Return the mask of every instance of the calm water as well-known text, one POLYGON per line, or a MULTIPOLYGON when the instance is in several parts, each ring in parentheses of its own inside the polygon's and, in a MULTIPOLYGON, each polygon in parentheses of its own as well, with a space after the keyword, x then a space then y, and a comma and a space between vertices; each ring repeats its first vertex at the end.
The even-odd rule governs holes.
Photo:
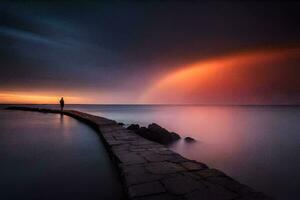
POLYGON ((118 180, 117 173, 108 155, 97 134, 92 129, 78 121, 69 117, 52 114, 44 114, 31 112, 13 111, 6 111, 0 110, 0 199, 6 200, 21 199, 52 199, 70 199, 74 200, 81 199, 121 199, 122 192, 120 184, 118 180))
POLYGON ((220 169, 238 180, 251 186, 256 189, 279 199, 285 199, 292 200, 300 198, 300 155, 300 107, 274 106, 237 106, 231 107, 195 106, 84 106, 75 105, 66 107, 69 109, 75 109, 97 115, 105 116, 121 122, 130 123, 138 123, 142 125, 147 125, 152 122, 155 122, 170 130, 178 133, 182 136, 191 136, 199 141, 194 144, 185 144, 182 140, 170 148, 189 158, 204 162, 212 167, 220 169))
MULTIPOLYGON (((280 199, 297 200, 300 196, 300 155, 300 107, 274 106, 235 106, 231 107, 195 106, 133 106, 67 105, 66 109, 74 109, 93 114, 107 117, 125 123, 137 123, 144 125, 155 122, 170 130, 179 133, 182 137, 189 136, 194 137, 198 141, 192 145, 181 141, 171 146, 172 149, 187 157, 206 163, 212 167, 220 169, 243 183, 247 184, 260 191, 280 199)), ((43 159, 40 165, 50 164, 53 173, 57 169, 56 165, 63 163, 73 170, 80 171, 82 167, 86 168, 79 178, 74 175, 73 179, 84 179, 79 187, 83 187, 87 181, 94 181, 96 185, 101 185, 102 181, 98 182, 104 173, 99 169, 110 170, 109 161, 103 159, 106 155, 96 136, 85 126, 79 125, 77 121, 64 118, 63 123, 54 115, 44 115, 42 121, 39 114, 21 113, 23 115, 12 113, 8 119, 1 119, 1 124, 12 124, 6 126, 5 133, 12 133, 12 138, 5 136, 6 140, 1 139, 0 143, 11 156, 7 162, 16 163, 12 169, 10 165, 3 169, 5 175, 19 173, 25 160, 33 171, 26 174, 21 173, 22 181, 19 185, 27 181, 27 176, 41 176, 42 171, 36 174, 36 170, 42 170, 46 166, 33 166, 29 159, 37 160, 35 158, 43 159), (40 140, 45 140, 46 146, 36 155, 36 146, 31 144, 41 143, 40 140), (40 132, 52 130, 50 136, 43 137, 40 132), (98 179, 89 174, 85 170, 91 170, 93 175, 98 173, 98 179), (48 152, 53 144, 57 150, 53 152, 48 152), (14 149, 18 142, 25 147, 14 149), (35 117, 33 122, 28 122, 27 118, 35 117), (73 159, 66 163, 64 159, 73 159), (11 129, 15 123, 20 124, 11 129), (15 138, 21 134, 22 138, 15 138), (41 131, 32 131, 33 128, 41 131), (66 154, 67 151, 74 156, 66 154), (82 166, 84 162, 90 163, 82 166), (62 156, 59 152, 65 152, 62 156), (30 154, 34 153, 34 158, 30 154)), ((57 177, 66 177, 62 174, 54 178, 54 184, 58 184, 57 177)), ((10 184, 17 183, 12 178, 10 184)), ((44 106, 53 108, 55 106, 44 106)))

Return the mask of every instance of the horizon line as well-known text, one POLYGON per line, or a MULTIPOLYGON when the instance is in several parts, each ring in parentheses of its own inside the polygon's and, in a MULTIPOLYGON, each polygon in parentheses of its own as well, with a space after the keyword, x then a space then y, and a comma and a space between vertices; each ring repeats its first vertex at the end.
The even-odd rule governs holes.
MULTIPOLYGON (((109 104, 104 103, 100 104, 95 103, 91 104, 87 103, 88 104, 83 104, 79 103, 77 104, 71 103, 73 104, 66 104, 66 106, 69 105, 89 105, 116 106, 300 106, 300 104, 196 104, 183 104, 185 103, 179 104, 154 104, 141 104, 137 103, 137 104, 130 103, 126 104, 127 103, 121 104, 118 103, 114 104, 115 103, 109 104)), ((0 103, 0 105, 60 105, 56 103, 55 104, 49 103, 51 104, 44 104, 26 103, 0 103)))

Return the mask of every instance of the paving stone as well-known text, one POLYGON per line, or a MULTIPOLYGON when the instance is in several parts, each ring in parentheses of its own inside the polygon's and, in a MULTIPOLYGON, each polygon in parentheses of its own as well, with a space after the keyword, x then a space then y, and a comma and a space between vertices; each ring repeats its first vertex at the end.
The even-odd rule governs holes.
POLYGON ((123 130, 123 128, 121 127, 117 127, 114 125, 107 126, 103 126, 103 122, 101 127, 101 123, 99 126, 99 127, 101 131, 102 132, 109 133, 110 132, 114 132, 119 130, 123 130))
POLYGON ((156 153, 152 151, 147 151, 143 153, 140 153, 147 161, 152 162, 166 161, 171 158, 169 157, 172 155, 163 155, 156 153))
POLYGON ((174 153, 173 154, 169 154, 171 155, 168 160, 169 161, 175 163, 179 163, 188 161, 189 160, 185 158, 178 154, 174 153))
POLYGON ((128 144, 126 144, 120 143, 122 144, 112 146, 111 148, 115 155, 120 154, 130 153, 129 152, 129 148, 130 148, 128 144))
POLYGON ((179 164, 181 165, 185 168, 191 171, 197 170, 208 169, 207 165, 206 165, 202 163, 187 161, 188 162, 183 162, 179 164))
POLYGON ((167 148, 165 149, 161 149, 163 150, 158 151, 158 153, 164 155, 173 154, 175 153, 167 148))
POLYGON ((144 145, 147 149, 151 150, 155 150, 161 148, 163 148, 163 146, 159 144, 147 144, 149 145, 144 145))
POLYGON ((136 140, 136 137, 131 136, 124 134, 119 134, 117 135, 115 134, 113 135, 116 140, 126 140, 128 143, 128 141, 132 141, 136 140))
POLYGON ((191 178, 192 177, 182 175, 180 174, 175 174, 175 175, 165 178, 164 177, 161 181, 169 193, 177 195, 181 195, 189 193, 198 189, 204 190, 208 190, 206 186, 202 183, 201 182, 191 178))
POLYGON ((231 177, 224 176, 220 176, 218 177, 210 177, 205 180, 209 181, 211 183, 217 184, 229 189, 232 191, 238 192, 240 191, 241 193, 241 188, 244 186, 242 185, 236 181, 230 178, 231 177))
POLYGON ((167 174, 174 173, 184 171, 186 170, 181 166, 177 164, 169 162, 152 162, 154 163, 149 163, 144 167, 150 172, 156 174, 167 174))
POLYGON ((112 134, 102 134, 102 135, 105 139, 106 140, 115 140, 115 139, 112 134))
MULTIPOLYGON (((165 147, 162 146, 158 148, 154 148, 154 150, 158 153, 165 151, 169 151, 169 149, 165 147)), ((174 152, 173 151, 173 153, 174 153, 174 152)))
POLYGON ((201 181, 205 181, 205 179, 197 174, 197 171, 184 171, 180 173, 183 175, 188 176, 193 178, 194 179, 201 181))
POLYGON ((268 197, 262 194, 260 195, 262 196, 255 197, 251 196, 247 196, 238 198, 238 200, 254 200, 252 199, 259 200, 267 200, 274 199, 269 197, 268 197))
POLYGON ((155 195, 140 197, 134 198, 134 200, 182 200, 183 198, 181 197, 168 194, 157 194, 159 195, 155 195))
POLYGON ((146 163, 147 161, 141 156, 134 152, 132 152, 118 153, 117 151, 116 155, 120 161, 120 162, 125 163, 131 164, 146 163))
POLYGON ((205 189, 207 190, 196 190, 186 194, 185 197, 186 200, 229 200, 236 199, 237 195, 232 193, 222 193, 224 194, 219 193, 217 194, 212 192, 212 191, 205 189))
POLYGON ((113 146, 125 144, 127 144, 127 141, 119 140, 111 140, 113 141, 107 140, 108 145, 113 146))
POLYGON ((142 196, 151 195, 157 194, 165 192, 165 190, 163 186, 157 181, 153 182, 151 182, 137 185, 129 186, 128 191, 130 199, 131 198, 138 197, 142 196))
POLYGON ((126 174, 127 173, 145 173, 149 172, 145 169, 145 165, 143 164, 127 164, 121 163, 118 165, 119 167, 122 171, 122 173, 126 174))
MULTIPOLYGON (((116 145, 115 143, 119 142, 118 141, 116 141, 112 136, 110 137, 105 137, 106 143, 113 145, 113 144, 116 145)), ((119 144, 120 144, 121 143, 119 143, 119 144)))
MULTIPOLYGON (((119 161, 123 163, 125 163, 121 161, 123 160, 120 160, 120 155, 125 155, 130 153, 130 151, 128 150, 113 150, 113 154, 117 157, 119 161)), ((131 164, 135 164, 136 163, 131 163, 131 164)), ((128 163, 130 164, 129 162, 125 162, 128 163)), ((123 157, 122 159, 124 159, 123 157)))
POLYGON ((159 146, 159 144, 153 142, 145 139, 139 136, 136 137, 139 138, 135 141, 131 143, 132 145, 139 146, 143 146, 145 147, 147 145, 154 145, 158 146, 157 145, 159 146))
POLYGON ((144 173, 128 173, 124 174, 124 176, 126 183, 128 186, 133 185, 144 183, 155 181, 156 181, 160 180, 163 176, 162 175, 147 173, 148 172, 144 173))
POLYGON ((130 148, 130 151, 135 152, 144 152, 149 151, 147 149, 143 148, 130 148))
POLYGON ((155 181, 160 179, 164 176, 163 175, 155 174, 153 174, 149 172, 145 169, 145 166, 140 164, 128 165, 120 164, 119 167, 121 168, 123 176, 124 176, 126 184, 129 185, 131 185, 143 183, 155 181))
POLYGON ((206 169, 198 171, 197 170, 197 174, 202 177, 204 178, 213 177, 222 176, 226 176, 224 173, 216 169, 206 169))

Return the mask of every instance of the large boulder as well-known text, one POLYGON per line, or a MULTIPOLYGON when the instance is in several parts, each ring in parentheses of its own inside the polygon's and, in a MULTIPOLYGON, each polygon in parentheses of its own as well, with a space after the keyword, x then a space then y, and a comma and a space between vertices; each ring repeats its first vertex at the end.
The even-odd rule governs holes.
POLYGON ((137 124, 132 124, 127 127, 128 130, 136 131, 141 127, 137 124))
POLYGON ((147 127, 149 128, 143 127, 138 128, 138 126, 137 124, 133 124, 128 127, 129 130, 132 130, 137 134, 147 139, 163 144, 168 144, 180 139, 180 136, 177 134, 173 132, 169 132, 169 131, 154 123, 151 124, 147 127))
POLYGON ((161 141, 161 143, 166 144, 173 142, 179 139, 180 139, 180 137, 177 133, 171 132, 170 132, 167 130, 158 125, 158 124, 153 123, 149 125, 148 128, 152 134, 152 138, 153 137, 159 141, 161 141))
POLYGON ((125 124, 121 122, 116 123, 121 126, 124 126, 125 124))

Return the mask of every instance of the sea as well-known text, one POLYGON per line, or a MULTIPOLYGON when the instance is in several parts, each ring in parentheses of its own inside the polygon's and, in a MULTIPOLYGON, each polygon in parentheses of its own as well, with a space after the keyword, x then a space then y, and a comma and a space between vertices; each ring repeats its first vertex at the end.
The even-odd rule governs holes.
POLYGON ((14 111, 10 111, 0 110, 0 200, 43 200, 68 199, 77 200, 122 199, 123 195, 122 187, 118 177, 118 173, 98 135, 88 126, 70 117, 51 114, 43 114, 34 112, 14 111))
MULTIPOLYGON (((300 106, 214 106, 192 105, 66 105, 65 109, 72 109, 112 119, 125 124, 138 124, 142 126, 147 126, 152 123, 156 123, 170 131, 178 133, 182 138, 191 137, 195 139, 195 143, 188 143, 183 139, 168 146, 172 150, 188 158, 202 162, 213 168, 219 169, 240 182, 277 199, 295 200, 300 198, 300 106)), ((0 158, 1 188, 6 188, 8 193, 14 189, 24 190, 18 186, 29 184, 35 184, 42 188, 38 181, 50 179, 52 185, 58 184, 57 189, 64 185, 68 189, 67 183, 62 183, 61 180, 70 181, 65 176, 72 177, 71 182, 72 187, 83 187, 85 191, 91 190, 95 192, 97 187, 110 187, 120 191, 120 186, 117 182, 116 173, 101 142, 95 133, 83 124, 66 116, 61 119, 59 115, 24 112, 20 111, 0 111, 0 158), (60 167, 62 167, 70 169, 65 175, 60 167), (76 179, 80 184, 76 185, 76 179), (46 175, 42 173, 47 171, 46 175)), ((34 107, 58 108, 58 105, 27 105, 34 107)))

